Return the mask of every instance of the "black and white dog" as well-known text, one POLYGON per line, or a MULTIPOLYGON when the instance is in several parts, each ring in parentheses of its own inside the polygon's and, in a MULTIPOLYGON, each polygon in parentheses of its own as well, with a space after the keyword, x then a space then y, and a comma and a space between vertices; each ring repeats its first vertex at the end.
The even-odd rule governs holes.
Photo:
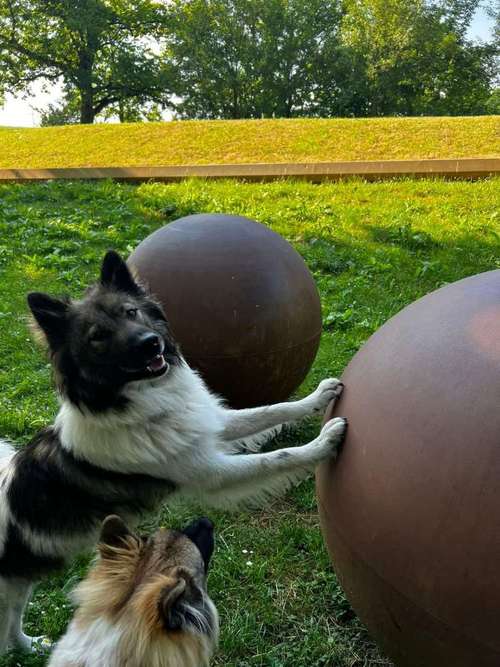
POLYGON ((346 432, 346 421, 338 418, 327 423, 317 438, 304 446, 257 454, 261 446, 282 425, 322 411, 342 391, 343 385, 334 379, 325 379, 311 395, 299 401, 237 411, 225 408, 221 400, 207 389, 200 377, 188 366, 170 332, 164 312, 158 302, 134 280, 125 262, 112 250, 104 258, 99 282, 88 290, 81 300, 59 299, 38 292, 27 297, 38 331, 48 343, 62 405, 53 425, 37 435, 29 445, 15 452, 8 443, 0 443, 0 653, 13 644, 29 649, 33 640, 22 633, 21 620, 33 581, 61 566, 72 556, 96 543, 101 522, 107 515, 117 514, 134 523, 144 511, 156 508, 170 493, 192 496, 215 505, 235 506, 260 502, 285 490, 290 484, 312 472, 319 462, 334 455, 346 432))

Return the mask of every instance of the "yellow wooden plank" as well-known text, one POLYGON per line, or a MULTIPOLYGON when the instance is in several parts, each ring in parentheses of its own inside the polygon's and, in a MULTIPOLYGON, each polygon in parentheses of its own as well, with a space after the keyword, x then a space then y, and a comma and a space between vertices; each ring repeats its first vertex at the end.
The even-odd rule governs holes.
POLYGON ((48 180, 107 179, 127 181, 174 181, 192 177, 210 178, 233 178, 251 180, 270 180, 288 177, 300 178, 313 181, 332 180, 353 176, 378 179, 400 176, 431 176, 469 178, 476 178, 500 173, 500 158, 461 158, 451 159, 390 160, 304 163, 242 164, 229 165, 225 164, 152 167, 91 167, 40 169, 0 169, 0 181, 13 182, 48 180))

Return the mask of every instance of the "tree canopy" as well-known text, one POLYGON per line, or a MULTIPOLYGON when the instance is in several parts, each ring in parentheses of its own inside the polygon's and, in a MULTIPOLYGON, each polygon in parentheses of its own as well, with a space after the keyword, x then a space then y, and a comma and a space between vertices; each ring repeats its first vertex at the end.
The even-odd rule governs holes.
POLYGON ((171 58, 178 75, 177 93, 183 99, 175 105, 178 112, 185 117, 236 118, 246 117, 308 115, 315 111, 315 96, 318 87, 317 72, 327 65, 326 57, 336 41, 340 25, 341 8, 339 0, 188 0, 174 0, 171 10, 166 56, 171 58))
POLYGON ((141 105, 147 102, 166 100, 169 89, 169 79, 165 63, 159 59, 153 48, 157 43, 152 41, 161 37, 164 8, 152 0, 0 0, 0 87, 13 93, 25 91, 35 81, 41 79, 49 86, 60 79, 64 81, 65 105, 57 111, 70 117, 77 115, 81 123, 91 123, 97 115, 110 106, 132 100, 141 105))
POLYGON ((346 57, 351 63, 351 82, 346 88, 347 99, 343 108, 355 107, 358 115, 464 115, 484 112, 495 67, 495 49, 493 45, 476 45, 467 40, 466 33, 478 4, 477 0, 447 0, 431 3, 421 0, 346 0, 346 11, 342 20, 342 42, 346 49, 346 57), (349 99, 349 90, 355 99, 349 99))
POLYGON ((495 44, 473 44, 467 37, 467 32, 480 0, 252 0, 174 0, 170 12, 170 26, 165 57, 170 59, 178 76, 177 91, 181 98, 175 107, 182 117, 219 118, 319 115, 325 116, 434 115, 462 115, 486 112, 497 65, 495 44))
MULTIPOLYGON (((115 114, 122 120, 160 119, 164 107, 183 118, 236 118, 314 116, 458 115, 498 113, 498 38, 488 43, 472 42, 466 34, 481 0, 0 0, 0 93, 26 91, 35 80, 43 80, 48 88, 56 81, 63 81, 64 100, 44 111, 44 123, 88 122, 115 114)), ((499 11, 491 9, 498 37, 499 11)))

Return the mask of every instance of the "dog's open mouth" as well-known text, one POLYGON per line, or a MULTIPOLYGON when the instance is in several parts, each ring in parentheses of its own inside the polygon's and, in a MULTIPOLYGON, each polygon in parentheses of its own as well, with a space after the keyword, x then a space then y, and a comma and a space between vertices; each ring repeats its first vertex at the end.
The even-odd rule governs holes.
POLYGON ((158 354, 151 360, 147 366, 147 370, 156 377, 163 374, 167 372, 169 368, 169 365, 165 359, 164 354, 158 354))
POLYGON ((124 365, 120 367, 133 379, 143 379, 160 377, 168 372, 170 365, 163 354, 158 354, 151 359, 146 365, 139 367, 126 366, 124 365))

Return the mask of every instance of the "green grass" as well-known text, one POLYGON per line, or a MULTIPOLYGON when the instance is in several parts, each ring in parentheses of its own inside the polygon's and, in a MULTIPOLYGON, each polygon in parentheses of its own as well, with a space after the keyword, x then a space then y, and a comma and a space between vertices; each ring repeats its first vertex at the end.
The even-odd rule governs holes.
MULTIPOLYGON (((473 182, 412 181, 360 182, 316 185, 281 181, 266 185, 219 182, 191 181, 173 185, 147 184, 136 187, 107 182, 0 186, 0 433, 22 444, 52 419, 57 408, 46 360, 30 339, 25 324, 25 294, 29 289, 68 291, 76 295, 96 274, 101 256, 111 246, 126 254, 146 235, 172 218, 203 211, 240 213, 261 220, 290 240, 307 261, 321 290, 324 318, 324 333, 318 357, 300 393, 308 392, 324 375, 338 375, 362 343, 380 325, 409 302, 447 282, 482 271, 500 267, 500 178, 473 182)), ((312 481, 305 483, 264 511, 248 514, 210 513, 217 525, 218 546, 208 584, 221 614, 222 632, 221 647, 215 663, 216 667, 372 667, 388 664, 379 654, 341 593, 320 536, 312 481)), ((63 632, 71 613, 66 594, 86 569, 87 558, 82 558, 65 572, 39 585, 28 614, 28 631, 56 638, 63 632)), ((178 506, 145 521, 150 527, 161 522, 177 526, 199 510, 178 506)), ((43 666, 43 658, 12 656, 0 660, 0 667, 43 666)), ((287 436, 294 443, 303 443, 317 431, 318 423, 312 421, 287 436)))
POLYGON ((0 168, 46 168, 92 166, 158 166, 186 164, 284 162, 305 162, 355 160, 480 157, 500 155, 500 118, 496 116, 477 117, 433 117, 421 118, 252 120, 230 121, 186 121, 162 123, 108 124, 28 129, 16 128, 0 128, 0 168))

